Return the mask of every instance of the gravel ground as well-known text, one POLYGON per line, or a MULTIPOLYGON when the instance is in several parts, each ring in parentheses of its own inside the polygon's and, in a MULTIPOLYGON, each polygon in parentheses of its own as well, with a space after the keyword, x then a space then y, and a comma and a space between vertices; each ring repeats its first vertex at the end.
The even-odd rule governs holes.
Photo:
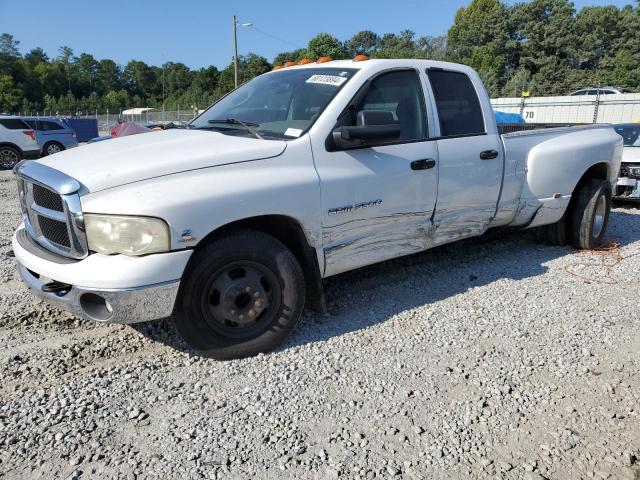
POLYGON ((492 235, 343 275, 329 281, 330 316, 307 315, 287 344, 274 353, 250 359, 220 363, 192 355, 165 321, 131 327, 99 324, 77 319, 32 298, 18 280, 10 252, 10 235, 19 222, 14 182, 6 171, 0 178, 0 478, 158 478, 292 479, 379 478, 502 478, 515 479, 640 478, 640 344, 637 282, 640 271, 640 231, 640 209, 620 208, 612 213, 609 235, 621 244, 620 256, 577 253, 573 249, 544 246, 532 232, 492 235))

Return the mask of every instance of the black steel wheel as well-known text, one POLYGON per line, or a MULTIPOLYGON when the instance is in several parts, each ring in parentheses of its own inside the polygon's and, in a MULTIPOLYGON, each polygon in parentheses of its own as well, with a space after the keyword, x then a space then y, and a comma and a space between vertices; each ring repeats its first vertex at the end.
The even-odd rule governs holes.
POLYGON ((200 248, 193 254, 182 282, 174 320, 175 327, 186 343, 203 355, 221 360, 246 357, 269 351, 278 346, 291 331, 301 316, 304 305, 305 289, 303 272, 295 256, 277 239, 261 232, 253 231, 241 231, 214 240, 200 248))

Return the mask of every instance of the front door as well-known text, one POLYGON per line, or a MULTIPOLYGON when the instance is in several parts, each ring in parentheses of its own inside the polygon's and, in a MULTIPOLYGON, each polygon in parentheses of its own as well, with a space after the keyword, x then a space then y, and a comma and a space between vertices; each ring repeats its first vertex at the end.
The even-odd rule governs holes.
POLYGON ((386 71, 373 78, 364 91, 358 94, 352 112, 342 119, 342 125, 356 125, 358 112, 365 110, 382 110, 392 113, 383 115, 400 125, 400 138, 394 142, 362 148, 329 151, 323 141, 314 142, 314 161, 320 178, 322 211, 323 240, 326 276, 423 250, 429 247, 431 228, 431 219, 437 195, 437 166, 438 154, 435 142, 428 139, 427 118, 421 78, 416 69, 386 71))

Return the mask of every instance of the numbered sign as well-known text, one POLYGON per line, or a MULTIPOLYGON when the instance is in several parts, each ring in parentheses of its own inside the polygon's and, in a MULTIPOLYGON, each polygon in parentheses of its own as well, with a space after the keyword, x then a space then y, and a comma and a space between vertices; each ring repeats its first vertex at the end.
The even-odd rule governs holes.
POLYGON ((526 122, 528 123, 532 123, 536 122, 537 114, 537 113, 536 109, 529 108, 525 108, 523 112, 523 116, 526 122))

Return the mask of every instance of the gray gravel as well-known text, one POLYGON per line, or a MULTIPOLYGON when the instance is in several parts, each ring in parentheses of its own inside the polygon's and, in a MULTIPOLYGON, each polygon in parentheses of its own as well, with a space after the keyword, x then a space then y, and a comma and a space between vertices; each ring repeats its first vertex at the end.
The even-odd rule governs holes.
MULTIPOLYGON (((343 275, 329 281, 330 316, 307 315, 285 346, 271 354, 222 364, 190 354, 165 320, 133 327, 104 325, 78 319, 33 299, 16 277, 10 252, 10 235, 19 222, 14 183, 6 171, 0 177, 0 478, 158 478, 303 479, 368 478, 509 478, 517 479, 640 478, 640 318, 638 302, 639 256, 623 259, 616 265, 613 257, 544 246, 532 232, 492 235, 343 275), (601 283, 607 274, 612 284, 601 283)), ((621 243, 623 257, 640 252, 640 210, 620 207, 612 215, 609 234, 621 243)))

